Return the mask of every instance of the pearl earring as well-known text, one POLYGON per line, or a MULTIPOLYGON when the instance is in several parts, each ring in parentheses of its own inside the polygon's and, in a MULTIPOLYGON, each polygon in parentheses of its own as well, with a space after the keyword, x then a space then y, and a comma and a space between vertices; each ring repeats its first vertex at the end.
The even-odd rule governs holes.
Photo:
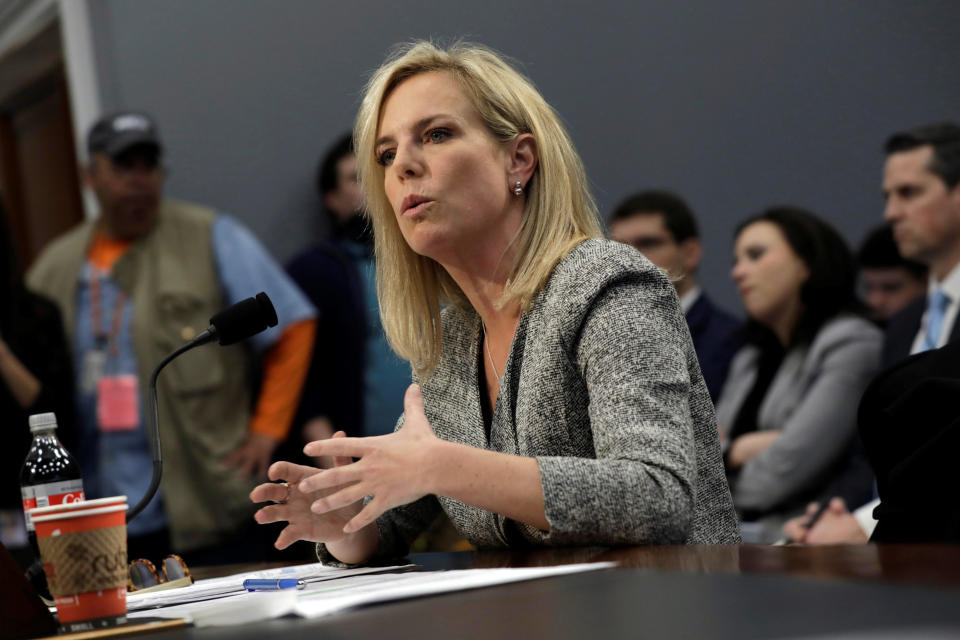
POLYGON ((514 195, 519 196, 523 195, 523 186, 521 181, 516 181, 513 190, 514 195))

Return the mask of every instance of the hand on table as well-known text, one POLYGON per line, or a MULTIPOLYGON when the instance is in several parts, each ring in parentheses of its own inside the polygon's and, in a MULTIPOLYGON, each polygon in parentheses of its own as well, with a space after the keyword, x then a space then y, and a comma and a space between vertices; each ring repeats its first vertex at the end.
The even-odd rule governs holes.
POLYGON ((867 535, 851 512, 847 508, 843 498, 836 497, 831 499, 827 508, 818 520, 808 531, 805 540, 807 544, 823 545, 840 544, 866 544, 869 540, 867 535))
POLYGON ((782 527, 782 531, 787 540, 794 543, 803 543, 809 531, 809 521, 815 514, 819 508, 819 504, 815 502, 811 502, 807 507, 804 514, 787 520, 782 527))
POLYGON ((815 545, 858 544, 864 544, 868 543, 868 537, 852 514, 847 508, 843 499, 835 496, 811 528, 809 521, 815 514, 820 506, 816 503, 812 503, 808 506, 805 514, 789 520, 783 525, 783 532, 788 539, 794 542, 815 545))

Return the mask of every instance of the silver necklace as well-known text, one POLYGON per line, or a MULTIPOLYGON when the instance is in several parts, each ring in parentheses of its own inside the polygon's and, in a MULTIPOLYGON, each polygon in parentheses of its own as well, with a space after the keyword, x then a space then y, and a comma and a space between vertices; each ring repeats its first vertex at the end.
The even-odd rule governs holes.
POLYGON ((497 371, 489 346, 489 341, 487 338, 487 334, 483 320, 481 318, 481 323, 486 351, 490 364, 498 384, 498 389, 502 388, 503 378, 497 371))

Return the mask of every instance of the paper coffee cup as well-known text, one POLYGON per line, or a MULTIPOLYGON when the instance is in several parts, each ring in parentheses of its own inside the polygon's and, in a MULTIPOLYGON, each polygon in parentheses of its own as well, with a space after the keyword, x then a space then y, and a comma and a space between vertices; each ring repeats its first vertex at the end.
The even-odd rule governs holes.
POLYGON ((31 511, 35 526, 44 569, 60 622, 72 630, 84 627, 69 624, 81 621, 96 621, 85 628, 93 628, 125 622, 127 569, 125 503, 101 506, 90 509, 76 509, 36 515, 31 511))

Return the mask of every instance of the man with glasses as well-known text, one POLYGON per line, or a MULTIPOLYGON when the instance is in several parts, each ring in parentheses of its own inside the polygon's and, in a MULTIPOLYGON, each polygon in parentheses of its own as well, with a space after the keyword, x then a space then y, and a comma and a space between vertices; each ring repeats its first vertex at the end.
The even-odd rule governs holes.
POLYGON ((667 272, 674 284, 684 312, 703 375, 712 399, 716 401, 727 375, 731 359, 741 344, 740 323, 735 317, 713 304, 696 283, 696 273, 702 253, 695 217, 685 202, 675 194, 664 191, 645 191, 626 198, 613 212, 609 226, 611 239, 633 246, 640 251, 653 263, 667 272))

